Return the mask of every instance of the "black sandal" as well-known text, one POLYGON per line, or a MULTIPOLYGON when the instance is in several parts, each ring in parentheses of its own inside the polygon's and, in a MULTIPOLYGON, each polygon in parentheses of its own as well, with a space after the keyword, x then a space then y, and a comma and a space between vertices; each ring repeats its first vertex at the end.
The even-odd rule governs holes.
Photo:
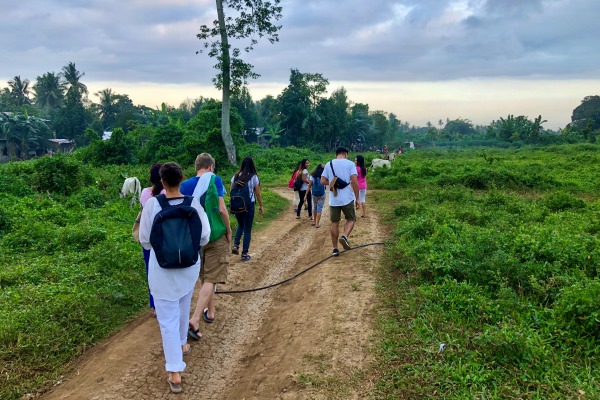
POLYGON ((232 249, 232 254, 237 254, 235 255, 239 254, 239 247, 238 245, 234 245, 232 249))

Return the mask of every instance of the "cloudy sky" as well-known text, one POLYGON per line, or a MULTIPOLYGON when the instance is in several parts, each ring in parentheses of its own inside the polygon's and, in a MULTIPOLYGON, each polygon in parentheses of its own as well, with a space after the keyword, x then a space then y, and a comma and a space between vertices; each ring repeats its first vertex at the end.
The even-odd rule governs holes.
MULTIPOLYGON (((329 92, 343 86, 353 102, 369 103, 370 109, 395 113, 401 120, 420 126, 443 119, 466 118, 480 125, 510 114, 534 117, 541 114, 547 121, 545 128, 555 129, 568 124, 572 111, 586 95, 600 95, 600 0, 282 0, 283 14, 279 43, 260 42, 245 58, 261 76, 248 87, 255 101, 270 93, 276 97, 288 83, 290 69, 322 74, 330 81, 329 92)), ((211 24, 216 17, 215 0, 0 0, 0 47, 2 54, 0 65, 0 88, 15 75, 32 80, 48 71, 58 72, 71 60, 85 76, 82 80, 89 88, 91 101, 99 100, 92 94, 106 87, 130 96, 135 103, 155 106, 164 101, 176 107, 187 98, 220 97, 211 82, 214 61, 204 54, 196 54, 202 44, 196 37, 201 24, 211 24)))

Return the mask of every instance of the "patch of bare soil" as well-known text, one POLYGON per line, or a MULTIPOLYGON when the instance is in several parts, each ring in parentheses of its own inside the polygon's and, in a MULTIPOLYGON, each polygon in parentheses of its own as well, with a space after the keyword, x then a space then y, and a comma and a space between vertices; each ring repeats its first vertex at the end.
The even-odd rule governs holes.
MULTIPOLYGON (((176 396, 182 399, 360 399, 369 397, 373 383, 369 376, 371 357, 369 349, 372 332, 372 310, 375 274, 382 250, 382 246, 370 246, 352 251, 331 259, 288 283, 266 290, 244 294, 223 294, 216 297, 217 312, 215 323, 201 325, 203 337, 200 342, 191 341, 192 353, 185 358, 187 368, 183 375, 183 393, 176 396)), ((63 382, 44 395, 42 399, 165 399, 174 396, 168 389, 159 329, 155 319, 144 316, 105 342, 89 351, 77 364, 63 382)), ((254 233, 250 250, 252 261, 244 263, 232 255, 228 284, 219 286, 218 291, 259 287, 286 279, 330 255, 332 247, 329 231, 328 212, 326 205, 321 228, 312 228, 304 210, 302 220, 297 220, 291 210, 292 191, 280 190, 280 194, 290 199, 290 209, 262 231, 254 233)), ((366 219, 359 218, 350 240, 352 245, 383 241, 383 233, 373 209, 366 219)))

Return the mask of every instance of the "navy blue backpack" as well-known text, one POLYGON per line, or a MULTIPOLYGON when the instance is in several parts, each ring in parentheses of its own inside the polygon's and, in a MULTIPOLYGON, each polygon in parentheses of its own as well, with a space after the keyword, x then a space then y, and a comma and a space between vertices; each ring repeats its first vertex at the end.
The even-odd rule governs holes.
POLYGON ((325 187, 322 183, 321 185, 320 177, 318 178, 313 177, 312 186, 312 195, 320 197, 325 195, 325 187))
POLYGON ((202 224, 197 210, 191 205, 193 197, 185 195, 182 204, 170 205, 165 195, 161 194, 155 197, 163 209, 156 214, 152 227, 150 237, 150 243, 155 253, 160 267, 168 269, 185 268, 193 266, 198 261, 202 231, 202 224))

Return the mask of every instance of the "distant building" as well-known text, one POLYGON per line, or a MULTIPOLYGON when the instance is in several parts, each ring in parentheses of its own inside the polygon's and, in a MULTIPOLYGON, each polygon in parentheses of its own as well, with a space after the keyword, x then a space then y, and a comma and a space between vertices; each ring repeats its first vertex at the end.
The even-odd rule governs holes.
POLYGON ((104 131, 102 134, 102 140, 109 140, 111 137, 113 132, 111 131, 104 131))
POLYGON ((66 139, 49 139, 50 145, 50 149, 48 152, 50 155, 58 153, 69 153, 73 151, 75 146, 74 141, 66 139))

